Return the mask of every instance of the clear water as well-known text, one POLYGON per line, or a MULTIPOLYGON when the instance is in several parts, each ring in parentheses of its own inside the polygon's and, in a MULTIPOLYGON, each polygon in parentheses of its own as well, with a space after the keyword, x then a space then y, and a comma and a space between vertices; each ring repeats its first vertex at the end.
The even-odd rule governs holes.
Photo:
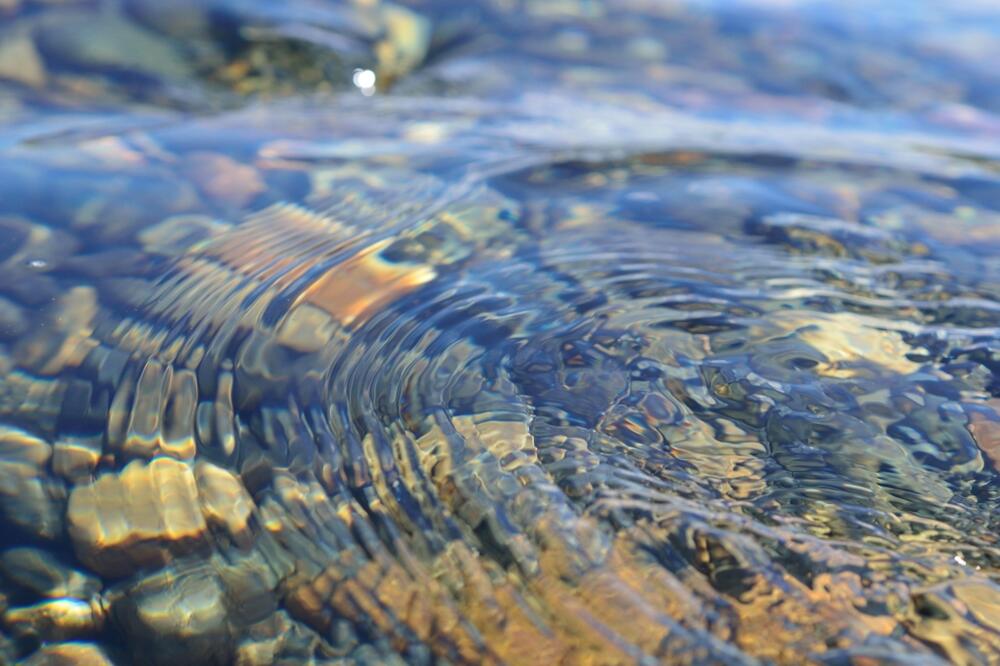
POLYGON ((994 663, 1000 660, 1000 316, 1000 11, 993 3, 595 0, 193 2, 4 0, 0 18, 0 661, 37 664, 560 663, 994 663))

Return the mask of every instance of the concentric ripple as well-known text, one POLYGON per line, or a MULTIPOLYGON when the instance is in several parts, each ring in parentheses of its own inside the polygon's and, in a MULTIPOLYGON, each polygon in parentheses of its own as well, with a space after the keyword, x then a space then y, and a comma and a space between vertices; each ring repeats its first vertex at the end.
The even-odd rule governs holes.
MULTIPOLYGON (((921 176, 892 172, 866 184, 860 221, 836 216, 836 189, 851 175, 850 167, 745 162, 721 184, 716 160, 688 153, 679 185, 674 155, 639 155, 631 161, 555 162, 452 182, 388 166, 331 166, 304 203, 262 202, 255 213, 230 221, 185 212, 138 234, 145 269, 95 280, 53 251, 54 279, 76 282, 17 349, 5 383, 6 445, 24 457, 24 503, 37 513, 21 538, 67 539, 74 558, 101 578, 100 592, 65 609, 45 600, 7 613, 6 622, 27 636, 97 636, 133 659, 154 646, 163 664, 182 655, 224 664, 251 649, 245 635, 297 629, 274 650, 371 662, 531 663, 727 662, 918 658, 984 659, 1000 645, 990 600, 995 592, 996 440, 994 270, 986 257, 918 229, 893 227, 881 184, 910 202, 920 201, 921 176), (752 183, 787 171, 779 204, 754 201, 752 183), (31 465, 50 464, 62 480, 33 486, 31 465), (982 263, 978 273, 952 269, 954 261, 982 263), (36 617, 72 617, 46 629, 36 617), (709 188, 717 195, 708 214, 700 207, 709 188), (52 441, 38 454, 33 431, 52 441), (177 621, 173 606, 194 607, 177 621)), ((49 247, 43 233, 20 234, 9 257, 34 256, 49 247)))
POLYGON ((764 2, 490 2, 384 1, 47 2, 0 0, 0 116, 7 119, 0 154, 0 662, 131 664, 889 664, 996 663, 1000 654, 1000 208, 994 56, 990 10, 892 2, 882 11, 764 2))
POLYGON ((641 167, 641 178, 608 188, 605 164, 573 165, 582 204, 565 205, 567 168, 557 164, 456 185, 409 173, 406 191, 383 188, 403 175, 392 169, 333 169, 319 195, 301 205, 273 203, 232 224, 190 215, 142 232, 148 276, 78 287, 52 312, 49 331, 23 341, 8 392, 21 385, 34 409, 7 398, 6 417, 51 432, 70 486, 65 523, 75 556, 108 583, 78 620, 80 636, 114 630, 132 650, 191 633, 205 661, 231 659, 235 637, 273 623, 276 611, 321 641, 312 648, 362 661, 401 656, 408 661, 620 663, 649 660, 740 663, 932 654, 985 656, 998 647, 988 597, 994 593, 996 476, 989 351, 996 342, 989 279, 966 282, 934 239, 841 219, 823 210, 754 215, 723 233, 670 217, 657 193, 673 187, 671 167, 641 167), (169 603, 205 604, 177 626, 148 609, 169 603), (961 643, 938 641, 942 621, 961 643))

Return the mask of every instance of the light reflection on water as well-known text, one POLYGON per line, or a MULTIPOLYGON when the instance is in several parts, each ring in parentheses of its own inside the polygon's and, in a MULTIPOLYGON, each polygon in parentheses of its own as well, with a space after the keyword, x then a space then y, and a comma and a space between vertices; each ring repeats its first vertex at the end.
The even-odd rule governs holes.
POLYGON ((0 1, 0 545, 1 661, 92 663, 992 663, 1000 652, 997 522, 1000 461, 1000 197, 997 77, 1000 13, 987 3, 674 2, 369 2, 54 2, 0 1))

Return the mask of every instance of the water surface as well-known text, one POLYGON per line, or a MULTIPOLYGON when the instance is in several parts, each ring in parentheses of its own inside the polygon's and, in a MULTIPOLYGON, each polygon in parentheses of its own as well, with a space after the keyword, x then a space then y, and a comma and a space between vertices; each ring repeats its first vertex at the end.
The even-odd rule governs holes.
POLYGON ((117 664, 648 663, 994 663, 1000 660, 1000 166, 1000 12, 990 3, 580 0, 193 2, 0 0, 0 662, 117 664))

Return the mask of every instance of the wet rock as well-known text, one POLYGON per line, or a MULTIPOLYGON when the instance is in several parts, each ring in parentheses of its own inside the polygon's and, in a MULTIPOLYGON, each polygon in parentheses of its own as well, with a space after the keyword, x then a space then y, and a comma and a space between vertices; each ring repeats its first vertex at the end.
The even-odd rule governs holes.
POLYGON ((70 642, 45 645, 27 659, 22 662, 22 666, 113 666, 112 662, 102 648, 92 643, 70 642))
POLYGON ((105 576, 124 577, 141 568, 164 566, 174 558, 206 546, 209 526, 223 530, 238 546, 250 546, 249 520, 254 510, 254 504, 239 478, 220 467, 201 461, 195 465, 165 457, 158 457, 149 462, 133 461, 119 473, 105 474, 93 483, 75 488, 70 497, 68 513, 69 532, 77 555, 89 568, 105 576))
POLYGON ((206 197, 220 204, 240 208, 246 206, 258 195, 266 190, 266 185, 258 172, 253 166, 240 163, 225 155, 207 152, 195 152, 186 157, 182 169, 206 197))
POLYGON ((164 3, 157 0, 134 0, 127 4, 126 10, 140 24, 159 33, 189 39, 207 35, 210 27, 210 18, 203 5, 195 0, 178 0, 168 3, 164 3))
POLYGON ((911 248, 907 242, 883 229, 831 218, 793 213, 784 213, 768 216, 749 225, 748 231, 753 234, 763 236, 770 241, 804 253, 840 257, 847 257, 881 263, 896 261, 908 253, 917 253, 919 248, 911 248))
POLYGON ((237 556, 231 551, 224 557, 219 557, 214 565, 224 586, 230 611, 229 619, 235 626, 246 627, 262 621, 277 612, 280 596, 276 590, 287 572, 276 570, 259 549, 237 556))
POLYGON ((222 468, 207 462, 199 461, 195 466, 195 476, 203 514, 209 524, 224 529, 238 544, 248 545, 250 538, 248 523, 254 508, 254 504, 238 476, 222 468))
POLYGON ((67 597, 86 600, 98 593, 102 586, 100 580, 65 565, 47 551, 29 547, 18 547, 4 551, 0 556, 0 572, 14 583, 40 597, 55 598, 67 597))
MULTIPOLYGON (((243 637, 236 648, 234 661, 237 666, 266 666, 277 663, 307 663, 326 652, 334 653, 335 648, 326 643, 314 632, 304 625, 294 620, 284 611, 280 611, 241 632, 243 637)), ((335 654, 343 654, 356 644, 357 640, 354 636, 347 646, 340 645, 335 654)))
POLYGON ((1000 470, 1000 399, 993 398, 986 403, 991 409, 971 411, 969 415, 969 423, 967 427, 979 448, 992 464, 994 468, 1000 470))
POLYGON ((166 570, 145 579, 129 589, 122 598, 116 600, 112 612, 113 621, 123 631, 136 658, 142 663, 171 665, 178 664, 231 664, 233 646, 224 587, 215 572, 208 568, 200 568, 192 571, 179 572, 166 570))
POLYGON ((25 431, 12 427, 0 425, 0 459, 5 462, 20 463, 37 467, 44 467, 52 456, 52 447, 44 440, 25 431))
POLYGON ((63 258, 75 251, 77 242, 66 234, 17 216, 1 216, 0 221, 0 290, 22 303, 36 305, 48 302, 58 294, 59 290, 54 281, 47 273, 59 266, 63 258))
POLYGON ((13 340, 23 335, 27 332, 29 325, 27 317, 23 310, 16 304, 8 299, 0 297, 0 340, 13 340))
POLYGON ((12 358, 0 353, 0 371, 4 376, 4 381, 0 383, 0 414, 4 419, 22 423, 30 423, 42 431, 50 430, 60 412, 65 391, 65 385, 55 380, 39 378, 30 374, 14 371, 12 358))
POLYGON ((911 602, 906 623, 909 632, 921 640, 936 647, 952 663, 962 664, 989 663, 1000 649, 1000 588, 991 581, 977 576, 971 576, 915 591, 911 596, 911 602), (957 640, 955 636, 962 636, 962 640, 957 640))
MULTIPOLYGON (((24 84, 31 87, 39 88, 45 85, 47 78, 44 64, 29 34, 22 32, 17 34, 7 34, 0 36, 0 78, 24 84)), ((0 15, 4 11, 0 6, 0 15)))
POLYGON ((92 243, 98 242, 109 244, 130 243, 137 233, 160 222, 169 215, 189 212, 202 206, 194 187, 170 174, 147 168, 138 169, 133 167, 132 174, 111 178, 105 172, 100 180, 85 180, 79 184, 77 192, 55 203, 62 207, 54 210, 72 221, 73 232, 90 238, 92 243))
POLYGON ((128 376, 120 382, 112 403, 107 437, 109 446, 129 458, 150 458, 161 454, 180 459, 194 458, 197 446, 193 432, 198 395, 197 379, 194 372, 150 359, 144 365, 135 380, 128 376))
POLYGON ((56 442, 53 447, 52 468, 54 472, 68 482, 73 483, 81 483, 90 480, 101 456, 101 449, 100 442, 81 438, 65 438, 56 442))
POLYGON ((426 56, 430 41, 430 23, 426 18, 403 7, 386 3, 381 9, 381 19, 385 32, 385 38, 375 45, 375 55, 378 62, 378 74, 384 83, 390 83, 403 77, 419 65, 426 56))
POLYGON ((146 252, 170 256, 180 255, 187 251, 194 245, 222 233, 228 226, 208 216, 191 214, 171 216, 165 219, 160 223, 143 230, 138 235, 139 240, 146 252))
POLYGON ((289 314, 284 318, 278 331, 276 339, 283 345, 299 351, 308 353, 320 350, 334 339, 338 332, 336 322, 326 311, 306 303, 293 308, 289 314))
POLYGON ((47 311, 45 324, 36 334, 25 338, 15 351, 21 365, 43 375, 54 376, 68 367, 78 366, 97 343, 91 339, 91 325, 97 313, 98 303, 97 292, 91 287, 79 286, 70 289, 59 296, 55 304, 47 311))
POLYGON ((4 627, 16 635, 50 641, 60 641, 93 636, 102 629, 105 618, 105 612, 99 599, 89 602, 76 599, 57 599, 39 603, 31 606, 11 608, 4 613, 3 620, 4 627))
POLYGON ((91 484, 76 487, 70 496, 67 517, 69 533, 77 556, 89 569, 109 577, 124 577, 141 568, 164 566, 176 555, 190 552, 203 545, 207 526, 199 506, 196 482, 190 464, 162 457, 149 462, 133 461, 119 473, 104 474, 91 484))
POLYGON ((39 27, 36 36, 38 47, 47 61, 68 65, 74 68, 89 68, 105 70, 132 71, 154 76, 180 79, 190 74, 188 64, 167 40, 110 12, 100 14, 65 12, 51 15, 39 27))
POLYGON ((63 527, 62 516, 66 493, 64 485, 58 480, 49 478, 45 470, 51 455, 51 446, 43 440, 23 431, 7 427, 0 427, 0 512, 8 522, 40 538, 53 539, 61 534, 63 527))
POLYGON ((919 369, 919 364, 909 360, 905 355, 914 349, 905 343, 900 331, 883 330, 880 320, 850 313, 828 313, 789 310, 770 315, 769 321, 775 323, 785 331, 794 331, 797 336, 825 357, 825 361, 815 366, 816 373, 832 377, 851 378, 875 367, 883 371, 904 374, 913 373, 919 369))

